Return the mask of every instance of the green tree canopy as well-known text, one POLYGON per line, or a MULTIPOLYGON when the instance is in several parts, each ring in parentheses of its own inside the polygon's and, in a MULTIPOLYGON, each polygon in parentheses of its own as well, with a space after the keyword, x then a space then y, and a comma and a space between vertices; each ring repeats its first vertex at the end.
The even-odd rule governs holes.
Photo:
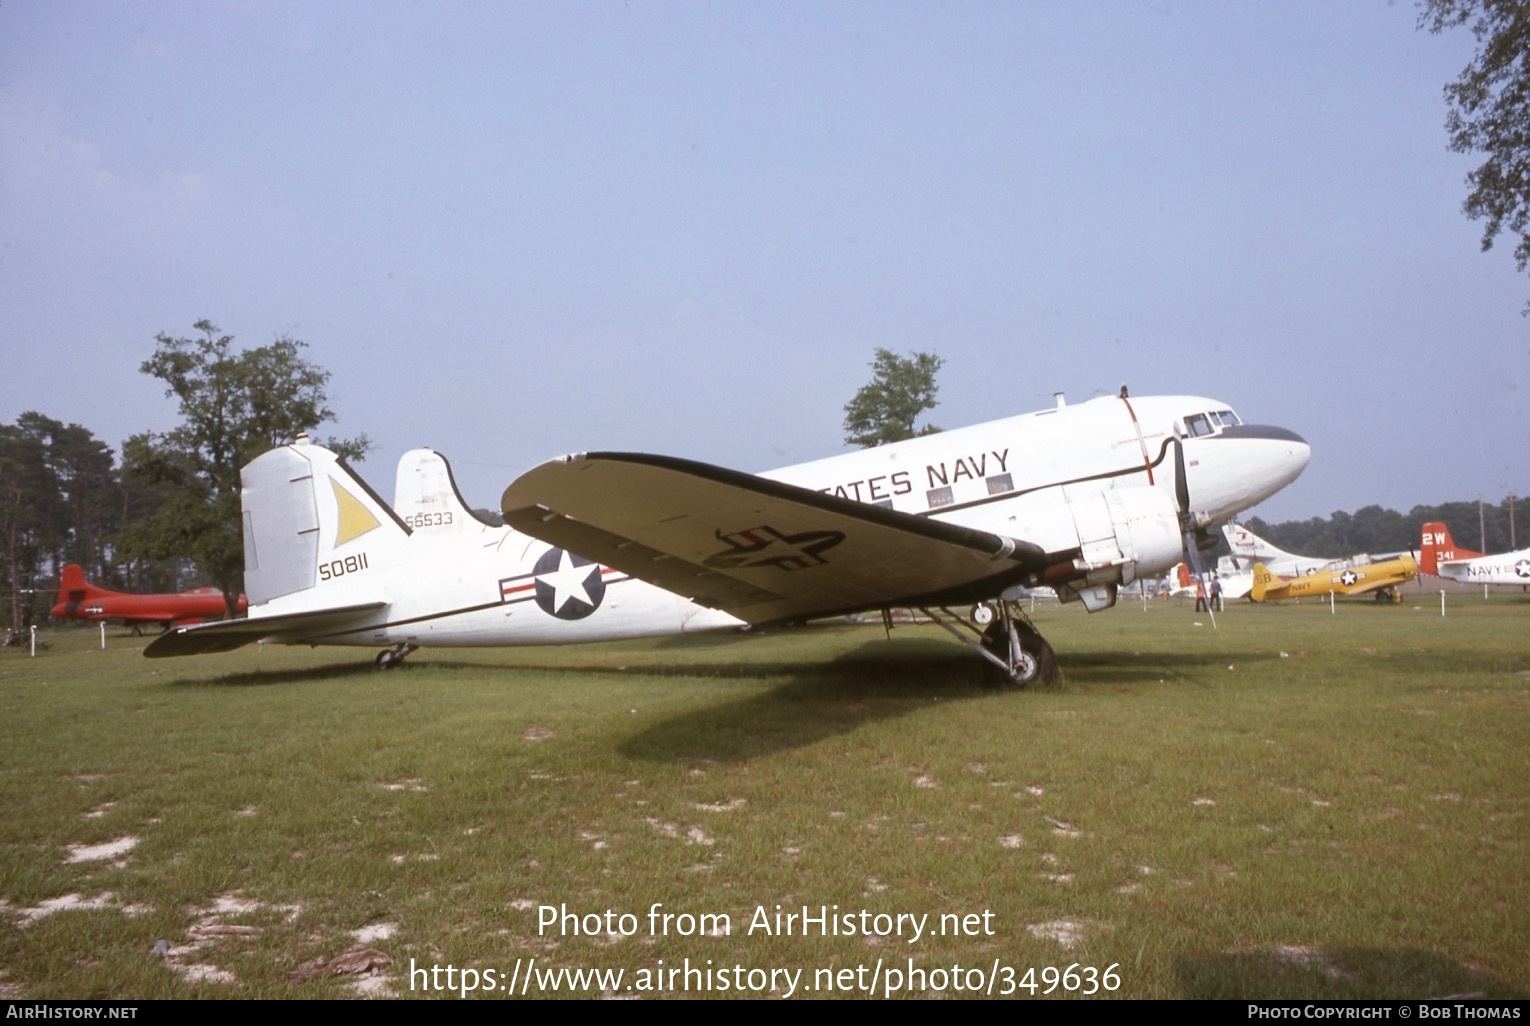
MULTIPOLYGON (((242 466, 269 448, 291 442, 301 433, 335 419, 326 395, 330 374, 303 357, 305 342, 283 337, 264 347, 235 352, 233 339, 204 319, 193 326, 200 335, 189 339, 158 335, 156 351, 139 370, 164 382, 179 404, 183 424, 167 433, 134 435, 123 445, 126 470, 153 485, 168 486, 164 505, 150 516, 133 524, 124 534, 124 548, 147 559, 189 558, 225 592, 231 615, 242 587, 243 563, 239 486, 242 466)), ((358 460, 370 445, 363 435, 355 439, 324 442, 343 456, 358 460)))
POLYGON ((1406 514, 1371 504, 1352 513, 1337 510, 1327 518, 1314 517, 1307 520, 1270 523, 1255 516, 1244 522, 1249 528, 1277 546, 1297 553, 1335 558, 1360 553, 1375 553, 1414 550, 1419 546, 1421 525, 1434 521, 1446 522, 1459 544, 1496 554, 1524 546, 1524 532, 1515 530, 1515 498, 1510 495, 1496 504, 1462 501, 1413 506, 1406 514))
POLYGON ((48 478, 46 495, 38 497, 37 510, 51 521, 49 561, 55 569, 67 561, 80 564, 91 579, 108 584, 116 583, 111 572, 110 539, 121 524, 122 492, 113 450, 81 425, 64 423, 31 410, 18 417, 17 428, 37 441, 42 448, 48 478))
POLYGON ((1469 218, 1485 220, 1482 249, 1491 249, 1494 239, 1505 230, 1519 236, 1514 255, 1521 273, 1530 265, 1530 4, 1522 0, 1422 0, 1418 24, 1435 33, 1469 24, 1480 48, 1457 80, 1445 87, 1450 148, 1459 153, 1481 153, 1487 159, 1466 178, 1470 191, 1463 207, 1469 218))
POLYGON ((0 425, 0 570, 5 578, 10 629, 19 631, 32 616, 32 576, 41 556, 55 545, 56 511, 60 504, 48 470, 44 442, 22 426, 0 425))
POLYGON ((845 444, 870 447, 937 432, 939 428, 928 424, 915 428, 921 414, 937 406, 935 378, 944 361, 933 353, 918 352, 904 358, 884 348, 878 348, 871 366, 874 372, 872 381, 862 387, 845 407, 845 444))

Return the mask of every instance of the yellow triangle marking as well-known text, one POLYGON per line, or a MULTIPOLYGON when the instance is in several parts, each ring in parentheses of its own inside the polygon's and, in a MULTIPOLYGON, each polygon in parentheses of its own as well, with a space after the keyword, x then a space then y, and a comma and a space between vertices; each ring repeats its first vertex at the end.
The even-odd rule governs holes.
POLYGON ((342 545, 380 526, 379 521, 361 502, 341 486, 335 479, 330 478, 338 509, 338 525, 336 546, 342 545))

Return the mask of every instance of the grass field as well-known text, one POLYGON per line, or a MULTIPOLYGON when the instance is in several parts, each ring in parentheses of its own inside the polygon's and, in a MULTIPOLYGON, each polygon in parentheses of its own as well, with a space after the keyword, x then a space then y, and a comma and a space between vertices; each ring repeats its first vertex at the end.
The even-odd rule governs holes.
POLYGON ((777 969, 776 991, 821 994, 830 981, 953 995, 993 978, 996 994, 1101 989, 1129 998, 1530 996, 1530 601, 1454 595, 1443 619, 1437 594, 1409 592, 1404 605, 1229 607, 1216 628, 1183 605, 1130 603, 1098 616, 1046 605, 1034 617, 1059 652, 1064 681, 1026 691, 985 690, 976 658, 932 626, 831 626, 760 635, 542 649, 415 652, 404 671, 376 673, 367 650, 257 650, 179 661, 144 661, 136 638, 58 631, 46 653, 0 652, 0 998, 422 996, 428 967, 437 985, 524 983, 531 969, 620 969, 616 997, 755 987, 777 969), (321 960, 369 947, 392 960, 369 974, 289 976, 321 960), (826 907, 840 933, 776 934, 776 905, 782 914, 826 907), (545 905, 579 917, 539 927, 545 905))

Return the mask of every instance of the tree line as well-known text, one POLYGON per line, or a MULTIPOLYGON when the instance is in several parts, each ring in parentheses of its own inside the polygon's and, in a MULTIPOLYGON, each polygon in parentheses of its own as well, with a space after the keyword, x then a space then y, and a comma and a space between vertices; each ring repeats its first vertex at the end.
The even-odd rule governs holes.
MULTIPOLYGON (((0 621, 16 631, 45 617, 54 600, 62 566, 77 562, 91 581, 111 589, 138 592, 177 591, 200 583, 218 586, 233 605, 244 584, 238 472, 253 457, 334 419, 326 394, 329 374, 304 356, 305 342, 283 336, 263 347, 238 350, 232 338, 204 319, 192 337, 157 336, 155 352, 138 370, 161 381, 179 405, 181 425, 170 431, 137 433, 123 442, 121 459, 86 427, 31 411, 0 427, 0 621)), ((365 455, 367 438, 322 441, 350 459, 365 455)))
POLYGON ((1332 557, 1419 549, 1422 524, 1441 520, 1448 525, 1457 544, 1489 553, 1500 553, 1526 547, 1526 529, 1516 526, 1516 498, 1512 494, 1493 504, 1470 500, 1431 505, 1414 505, 1406 514, 1374 504, 1353 512, 1335 511, 1329 517, 1269 523, 1255 516, 1243 522, 1251 531, 1280 548, 1300 554, 1332 557))

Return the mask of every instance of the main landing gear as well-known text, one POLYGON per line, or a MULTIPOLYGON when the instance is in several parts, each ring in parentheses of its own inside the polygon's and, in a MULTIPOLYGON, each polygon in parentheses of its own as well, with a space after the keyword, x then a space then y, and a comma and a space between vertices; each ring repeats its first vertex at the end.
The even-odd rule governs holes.
POLYGON ((1037 681, 1051 682, 1057 677, 1058 669, 1053 649, 1014 603, 1001 600, 975 605, 971 619, 959 617, 943 607, 937 612, 927 608, 922 611, 938 624, 982 656, 990 666, 994 677, 1002 684, 1024 687, 1037 681))
POLYGON ((384 650, 378 653, 375 659, 375 665, 380 670, 388 670, 401 666, 406 656, 420 647, 416 644, 410 643, 401 643, 393 648, 384 650))

